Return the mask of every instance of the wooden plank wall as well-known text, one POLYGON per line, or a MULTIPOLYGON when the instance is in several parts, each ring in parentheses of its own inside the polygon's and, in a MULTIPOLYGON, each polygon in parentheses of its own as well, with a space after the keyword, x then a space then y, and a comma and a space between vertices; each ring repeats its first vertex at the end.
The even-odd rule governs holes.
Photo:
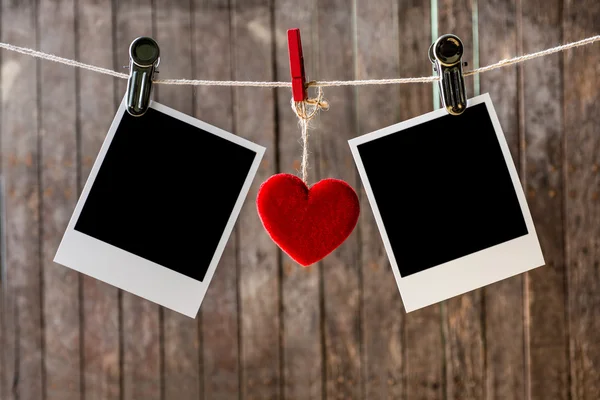
MULTIPOLYGON (((470 94, 490 92, 523 183, 546 259, 547 266, 406 315, 371 212, 346 143, 349 138, 428 112, 436 103, 431 85, 325 88, 332 109, 321 113, 310 132, 310 183, 331 176, 351 182, 361 197, 362 211, 357 229, 337 251, 309 269, 297 266, 268 239, 255 212, 254 200, 259 184, 273 173, 298 171, 301 148, 288 90, 214 87, 156 87, 155 99, 269 148, 196 321, 184 317, 53 263, 53 255, 125 88, 124 81, 4 51, 0 52, 0 165, 3 182, 1 201, 6 208, 0 305, 0 400, 266 399, 538 399, 593 400, 600 398, 600 117, 600 47, 596 44, 466 79, 470 94)), ((151 35, 162 45, 161 76, 224 80, 289 80, 286 29, 301 28, 308 79, 357 79, 428 75, 432 71, 426 51, 437 34, 457 33, 466 43, 469 68, 600 33, 600 3, 594 0, 412 0, 408 1, 326 0, 304 3, 288 0, 22 0, 1 1, 0 41, 42 50, 119 71, 128 63, 127 47, 136 36, 151 35)))
MULTIPOLYGON (((81 291, 82 289, 81 346, 82 350, 81 367, 82 398, 100 400, 100 399, 115 400, 120 399, 120 383, 123 377, 121 356, 122 338, 120 329, 121 317, 121 298, 119 290, 82 274, 81 291)), ((79 123, 78 127, 79 147, 79 191, 82 189, 106 134, 107 113, 96 110, 114 110, 121 96, 116 93, 114 84, 103 77, 88 71, 78 71, 78 85, 79 123)), ((87 5, 77 3, 76 32, 78 57, 84 62, 108 68, 118 68, 124 64, 116 61, 112 45, 92 46, 81 45, 97 37, 112 37, 114 26, 112 15, 113 9, 110 1, 104 0, 87 5)))

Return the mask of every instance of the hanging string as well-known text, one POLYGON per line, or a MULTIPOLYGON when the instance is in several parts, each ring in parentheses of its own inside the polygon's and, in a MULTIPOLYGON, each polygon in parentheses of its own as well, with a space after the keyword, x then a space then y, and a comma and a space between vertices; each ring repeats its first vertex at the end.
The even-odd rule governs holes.
POLYGON ((317 115, 320 110, 327 110, 329 106, 328 102, 323 99, 323 91, 321 87, 318 87, 317 97, 298 102, 291 100, 291 106, 298 118, 302 134, 302 147, 301 170, 301 174, 303 182, 308 185, 307 179, 308 163, 308 136, 309 122, 317 115))
MULTIPOLYGON (((577 41, 536 52, 500 61, 490 65, 465 72, 463 76, 470 76, 530 60, 566 50, 600 41, 600 34, 577 41)), ((123 79, 128 79, 128 74, 123 73, 87 64, 31 49, 0 42, 0 48, 31 56, 104 74, 123 79)), ((158 79, 153 82, 158 84, 181 85, 206 86, 253 87, 273 88, 278 87, 291 87, 291 82, 247 81, 224 81, 177 79, 158 79)), ((320 87, 376 85, 418 83, 428 83, 440 80, 437 76, 427 76, 425 77, 418 77, 387 79, 353 80, 345 81, 313 81, 307 86, 320 87)))

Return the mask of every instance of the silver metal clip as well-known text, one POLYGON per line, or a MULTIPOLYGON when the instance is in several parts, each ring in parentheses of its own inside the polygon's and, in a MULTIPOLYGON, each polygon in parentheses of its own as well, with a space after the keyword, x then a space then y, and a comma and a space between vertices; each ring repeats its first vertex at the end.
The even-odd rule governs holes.
POLYGON ((129 50, 130 59, 129 70, 129 75, 127 87, 127 110, 130 115, 135 116, 142 116, 147 110, 149 106, 153 79, 160 60, 160 53, 158 44, 151 37, 137 37, 131 44, 129 50))
POLYGON ((463 63, 461 59, 463 55, 464 48, 462 42, 456 35, 450 34, 446 34, 438 38, 429 48, 429 57, 434 66, 434 70, 440 77, 439 83, 441 102, 450 115, 459 115, 463 113, 467 106, 467 100, 466 91, 463 74, 463 63))

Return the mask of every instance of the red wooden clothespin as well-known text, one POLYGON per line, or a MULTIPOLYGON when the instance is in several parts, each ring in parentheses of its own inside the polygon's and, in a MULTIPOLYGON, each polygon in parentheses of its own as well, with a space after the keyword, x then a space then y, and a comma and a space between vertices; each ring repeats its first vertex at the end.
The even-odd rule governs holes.
POLYGON ((290 63, 290 70, 292 82, 292 88, 293 98, 295 102, 303 101, 307 99, 306 81, 300 33, 299 28, 296 28, 287 30, 288 38, 288 48, 290 63))

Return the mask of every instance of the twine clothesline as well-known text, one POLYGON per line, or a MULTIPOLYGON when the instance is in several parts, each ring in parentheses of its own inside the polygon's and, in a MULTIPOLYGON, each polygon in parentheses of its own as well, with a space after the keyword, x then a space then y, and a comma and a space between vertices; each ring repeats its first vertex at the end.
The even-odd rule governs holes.
MULTIPOLYGON (((291 106, 298 118, 302 133, 302 150, 301 171, 302 179, 307 185, 308 153, 308 134, 309 122, 317 115, 320 110, 325 110, 330 106, 323 98, 322 87, 377 85, 418 83, 429 83, 439 81, 439 76, 382 79, 352 80, 344 81, 314 81, 306 83, 306 87, 318 87, 317 98, 312 98, 299 102, 291 101, 291 106)), ((596 35, 581 40, 561 45, 540 51, 502 60, 490 65, 463 72, 463 76, 469 76, 520 63, 537 58, 600 41, 600 35, 596 35)), ((130 75, 127 74, 65 58, 31 49, 0 42, 0 48, 35 57, 123 79, 128 79, 130 75)), ((210 86, 249 87, 275 88, 280 87, 291 87, 291 82, 249 81, 222 81, 187 79, 157 79, 152 82, 157 84, 178 85, 210 86)))
MULTIPOLYGON (((600 35, 596 35, 581 40, 561 45, 540 51, 502 60, 490 65, 464 72, 463 76, 470 76, 530 60, 566 50, 600 41, 600 35)), ((35 50, 6 43, 0 42, 0 48, 31 56, 104 74, 123 79, 129 78, 127 74, 65 58, 35 50)), ((274 88, 279 87, 291 87, 291 82, 249 81, 222 81, 187 79, 157 79, 153 82, 159 84, 179 85, 210 86, 253 87, 274 88)), ((353 80, 343 81, 314 81, 307 84, 307 86, 320 87, 343 86, 381 85, 394 84, 423 83, 430 83, 440 80, 437 76, 382 79, 353 80)))

